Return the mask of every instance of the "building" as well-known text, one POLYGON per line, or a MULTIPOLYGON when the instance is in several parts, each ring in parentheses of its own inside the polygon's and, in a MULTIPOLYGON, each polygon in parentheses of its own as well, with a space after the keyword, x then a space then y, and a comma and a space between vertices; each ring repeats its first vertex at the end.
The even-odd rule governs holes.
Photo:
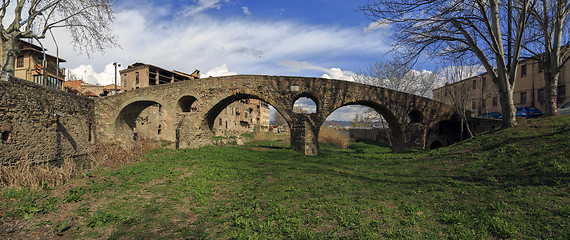
MULTIPOLYGON (((453 105, 452 94, 458 94, 456 95, 466 94, 467 102, 467 109, 473 111, 476 115, 487 112, 502 112, 498 90, 496 86, 487 75, 487 72, 477 76, 469 78, 453 84, 447 84, 439 88, 433 90, 433 96, 435 100, 453 105)), ((538 63, 534 60, 527 60, 519 62, 519 70, 516 77, 513 98, 515 107, 529 106, 533 106, 543 111, 545 110, 545 84, 543 71, 538 67, 538 63)), ((559 77, 558 88, 557 103, 561 104, 569 100, 570 98, 567 94, 570 90, 570 66, 567 64, 561 71, 559 77)))
POLYGON ((270 128, 270 112, 268 104, 258 99, 242 99, 227 106, 216 118, 214 122, 214 133, 219 136, 235 136, 244 133, 256 131, 261 131, 268 132, 270 128))
POLYGON ((129 65, 127 69, 120 71, 122 91, 127 91, 140 88, 145 87, 167 83, 183 81, 195 79, 200 79, 200 71, 196 70, 191 74, 180 72, 175 70, 169 71, 159 67, 147 64, 137 62, 131 65, 129 65))
MULTIPOLYGON (((65 91, 88 97, 95 97, 106 96, 114 91, 115 91, 115 85, 111 84, 103 86, 91 84, 86 83, 81 80, 77 80, 73 81, 66 81, 62 84, 65 91)), ((117 86, 117 91, 120 91, 121 86, 117 86)))
MULTIPOLYGON (((63 89, 63 83, 65 79, 65 69, 61 68, 58 69, 58 58, 60 64, 67 61, 66 60, 47 54, 45 54, 47 68, 42 68, 42 62, 44 55, 44 51, 48 50, 41 47, 21 40, 19 42, 20 52, 17 56, 15 63, 15 77, 34 82, 38 84, 58 89, 63 89)), ((0 59, 0 64, 3 64, 3 59, 0 59)), ((3 48, 0 48, 0 56, 2 56, 1 52, 3 48)))

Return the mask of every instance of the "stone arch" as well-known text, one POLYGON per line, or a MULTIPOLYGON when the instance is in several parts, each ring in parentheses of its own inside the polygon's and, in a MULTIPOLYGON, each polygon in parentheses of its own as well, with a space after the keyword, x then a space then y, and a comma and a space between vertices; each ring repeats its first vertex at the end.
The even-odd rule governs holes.
POLYGON ((197 102, 197 98, 190 95, 185 95, 178 100, 177 104, 177 108, 178 112, 188 112, 197 111, 197 108, 192 106, 197 102))
MULTIPOLYGON (((137 124, 137 120, 140 122, 139 116, 146 110, 152 107, 156 113, 149 117, 156 117, 157 119, 151 122, 157 126, 153 127, 146 126, 147 128, 143 135, 148 137, 152 140, 161 140, 174 141, 175 118, 171 109, 163 100, 151 98, 136 98, 122 104, 118 112, 115 117, 114 132, 115 138, 125 143, 134 141, 140 138, 139 133, 136 128, 137 124)), ((147 121, 149 121, 147 116, 147 121)))
POLYGON ((434 141, 430 144, 429 149, 435 149, 444 147, 444 146, 440 141, 436 140, 434 141))
POLYGON ((419 110, 415 109, 411 111, 410 111, 408 115, 408 119, 410 122, 411 123, 422 123, 424 121, 424 117, 422 113, 419 110))
POLYGON ((316 108, 314 112, 314 113, 318 113, 320 109, 320 103, 318 98, 313 94, 308 92, 306 92, 296 95, 290 106, 293 112, 294 112, 294 106, 297 101, 303 98, 307 98, 311 100, 315 104, 316 108))
POLYGON ((359 105, 369 107, 373 109, 381 115, 386 121, 388 123, 390 135, 391 136, 389 140, 391 147, 394 151, 398 151, 404 145, 405 139, 405 133, 404 135, 402 124, 392 110, 391 110, 386 106, 380 103, 374 101, 366 100, 362 100, 358 101, 348 102, 342 104, 326 113, 325 118, 341 107, 353 105, 359 105))
POLYGON ((292 120, 288 112, 279 105, 268 99, 260 96, 263 95, 256 93, 248 93, 242 92, 229 95, 225 95, 216 100, 212 101, 213 105, 207 112, 204 118, 204 122, 212 132, 214 127, 214 122, 217 116, 227 107, 232 103, 244 99, 257 99, 265 102, 269 104, 275 108, 283 117, 287 122, 290 127, 292 124, 292 120))

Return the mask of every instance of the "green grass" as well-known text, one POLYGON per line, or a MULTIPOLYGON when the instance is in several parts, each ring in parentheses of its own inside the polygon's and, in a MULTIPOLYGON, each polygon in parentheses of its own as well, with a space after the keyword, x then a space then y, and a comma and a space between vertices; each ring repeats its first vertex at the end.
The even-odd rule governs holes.
MULTIPOLYGON (((557 117, 532 120, 525 126, 484 134, 447 148, 429 151, 411 151, 393 154, 387 146, 365 143, 354 143, 346 150, 326 144, 321 146, 321 155, 312 157, 296 153, 280 143, 267 141, 243 146, 213 146, 196 149, 175 150, 157 149, 144 156, 147 160, 112 170, 101 171, 71 183, 64 192, 57 189, 1 191, 0 219, 23 223, 25 219, 51 225, 50 231, 59 232, 68 227, 76 238, 145 239, 338 239, 343 238, 366 239, 570 239, 570 118, 557 117), (65 217, 50 222, 48 217, 60 216, 65 213, 65 217)), ((0 233, 0 238, 10 236, 15 233, 0 233)))

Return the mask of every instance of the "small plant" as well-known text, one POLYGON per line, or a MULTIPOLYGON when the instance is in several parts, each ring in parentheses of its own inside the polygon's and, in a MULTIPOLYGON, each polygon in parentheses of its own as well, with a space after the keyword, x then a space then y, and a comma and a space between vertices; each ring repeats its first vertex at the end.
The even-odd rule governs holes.
POLYGON ((79 186, 71 189, 68 192, 68 194, 63 201, 64 203, 68 203, 77 202, 81 201, 82 196, 85 194, 85 189, 84 191, 83 187, 79 186))

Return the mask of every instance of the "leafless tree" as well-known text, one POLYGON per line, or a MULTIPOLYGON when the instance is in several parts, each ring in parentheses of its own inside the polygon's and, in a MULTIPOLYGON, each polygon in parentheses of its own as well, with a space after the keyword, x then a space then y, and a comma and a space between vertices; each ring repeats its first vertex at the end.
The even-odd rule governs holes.
MULTIPOLYGON (((384 62, 377 62, 371 65, 366 69, 355 76, 355 81, 362 83, 417 95, 429 98, 432 96, 432 91, 439 83, 441 79, 436 73, 436 71, 428 72, 420 72, 413 69, 409 62, 400 57, 396 57, 391 60, 384 62)), ((385 121, 380 114, 371 108, 368 108, 361 117, 365 121, 370 123, 379 122, 384 125, 385 121)), ((400 113, 394 113, 404 119, 409 111, 404 111, 400 113)))
POLYGON ((465 130, 469 139, 473 134, 467 121, 468 111, 468 104, 472 97, 472 85, 470 85, 468 81, 462 81, 470 77, 475 73, 477 73, 481 66, 474 64, 468 64, 468 61, 464 59, 457 59, 450 61, 450 66, 443 68, 440 74, 446 82, 446 84, 451 85, 445 89, 450 100, 461 120, 460 135, 462 140, 465 130))
POLYGON ((515 111, 513 97, 515 78, 518 68, 517 64, 520 57, 522 37, 528 22, 530 0, 501 1, 497 0, 479 0, 467 1, 445 0, 369 0, 368 4, 360 8, 372 20, 390 24, 395 30, 393 35, 397 48, 404 48, 417 57, 424 53, 428 53, 434 56, 460 56, 473 55, 477 57, 495 83, 499 92, 503 114, 503 127, 511 127, 516 125, 515 111), (506 28, 508 35, 501 30, 506 28))
POLYGON ((570 50, 568 47, 569 34, 566 19, 570 11, 570 4, 568 0, 537 0, 537 5, 531 5, 530 12, 533 21, 531 21, 529 34, 530 44, 524 45, 526 50, 531 53, 531 58, 537 61, 540 69, 544 70, 545 88, 545 98, 546 102, 545 111, 547 116, 557 115, 557 89, 560 72, 570 58, 570 50), (542 53, 537 51, 543 51, 542 53))
POLYGON ((65 28, 70 32, 72 40, 71 44, 77 51, 89 54, 94 51, 101 51, 110 46, 117 45, 116 38, 111 32, 111 26, 114 19, 113 3, 109 0, 3 0, 0 12, 0 37, 2 45, 2 70, 13 77, 15 60, 19 52, 19 39, 23 38, 44 39, 48 30, 56 28, 65 28), (13 14, 10 12, 13 8, 13 14), (10 25, 4 25, 5 22, 10 25))
POLYGON ((373 63, 365 70, 355 76, 355 81, 362 83, 386 88, 399 91, 413 94, 429 98, 432 96, 432 91, 438 83, 439 77, 433 72, 420 72, 413 69, 409 62, 400 58, 396 57, 390 61, 373 63))

